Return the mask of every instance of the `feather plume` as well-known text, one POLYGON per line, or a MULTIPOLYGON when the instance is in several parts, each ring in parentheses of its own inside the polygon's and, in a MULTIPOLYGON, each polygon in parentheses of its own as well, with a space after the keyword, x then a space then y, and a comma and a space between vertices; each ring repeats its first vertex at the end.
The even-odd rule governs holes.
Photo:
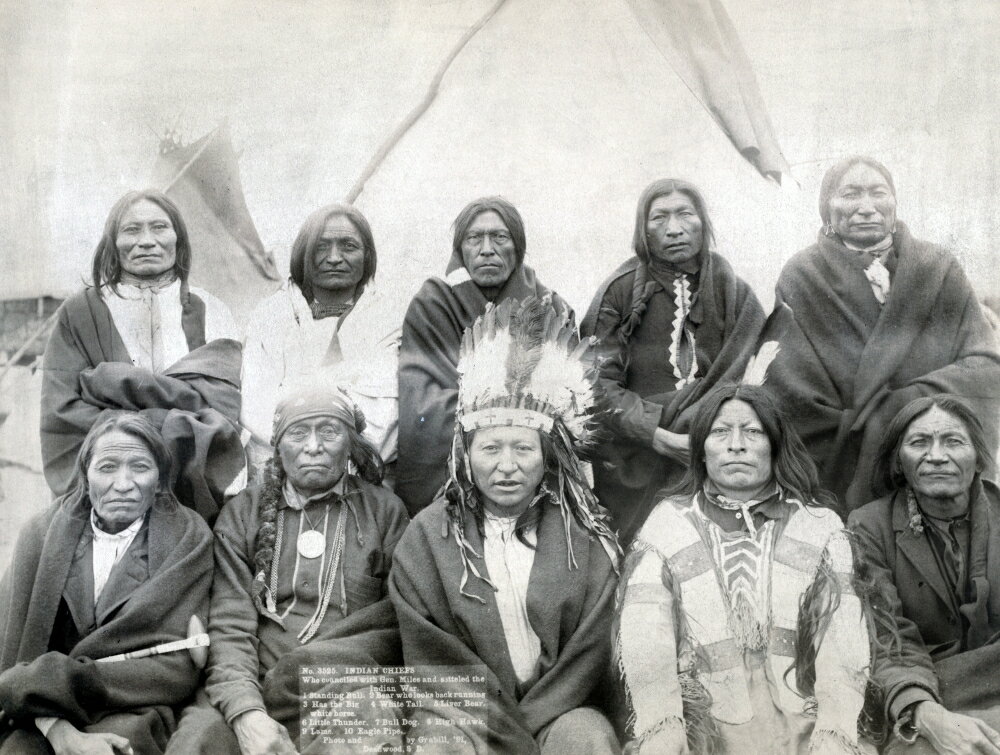
POLYGON ((780 351, 780 347, 777 341, 772 340, 763 343, 758 350, 756 355, 752 357, 749 361, 741 382, 747 385, 761 386, 766 382, 767 370, 780 351))
POLYGON ((505 366, 506 372, 506 386, 509 393, 515 395, 522 393, 541 355, 541 351, 547 329, 547 324, 554 314, 552 308, 535 298, 529 298, 522 303, 510 321, 511 346, 505 366))
POLYGON ((579 340, 575 326, 567 311, 555 308, 550 298, 537 299, 532 297, 520 302, 508 300, 497 307, 488 304, 483 314, 464 334, 458 368, 460 374, 459 417, 466 417, 484 409, 517 408, 562 421, 576 444, 586 441, 596 401, 595 389, 597 378, 591 339, 579 340))
POLYGON ((461 376, 460 385, 460 407, 486 406, 492 400, 498 399, 507 395, 505 387, 505 374, 502 366, 506 364, 511 347, 511 337, 509 332, 496 327, 494 316, 498 311, 488 308, 483 317, 477 320, 473 328, 466 331, 458 371, 461 376))

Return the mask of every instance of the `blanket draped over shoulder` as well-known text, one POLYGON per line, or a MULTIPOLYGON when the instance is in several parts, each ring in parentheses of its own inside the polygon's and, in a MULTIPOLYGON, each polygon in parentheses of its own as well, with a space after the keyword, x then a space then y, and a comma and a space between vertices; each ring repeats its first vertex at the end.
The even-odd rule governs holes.
MULTIPOLYGON (((399 360, 399 450, 395 488, 412 515, 429 504, 445 481, 453 436, 458 392, 457 366, 463 332, 483 313, 488 300, 463 267, 453 259, 446 279, 432 278, 427 280, 412 301, 404 319, 399 360)), ((498 305, 507 299, 521 300, 531 296, 541 297, 551 293, 554 306, 572 314, 572 310, 561 298, 538 281, 532 269, 522 264, 508 278, 494 301, 498 305)))
MULTIPOLYGON (((402 658, 397 624, 387 592, 386 579, 393 560, 394 549, 408 522, 402 502, 388 490, 351 477, 347 485, 354 513, 344 503, 340 515, 346 517, 345 543, 336 579, 346 595, 347 616, 338 611, 339 599, 334 596, 315 637, 303 645, 270 616, 257 611, 252 594, 254 557, 260 522, 261 485, 248 488, 228 502, 215 526, 217 574, 213 586, 210 630, 213 653, 206 686, 209 697, 228 722, 247 710, 265 708, 269 715, 286 726, 295 740, 299 740, 301 707, 300 666, 397 666, 402 658)), ((372 702, 371 718, 388 715, 391 708, 372 702)), ((298 577, 290 572, 279 577, 287 584, 298 577)), ((377 696, 365 690, 365 700, 373 701, 377 696)), ((295 548, 293 539, 281 547, 295 548)), ((309 689, 311 693, 323 694, 321 689, 309 689)))
MULTIPOLYGON (((635 289, 656 284, 636 256, 624 262, 600 287, 581 325, 581 335, 600 339, 601 381, 610 411, 607 422, 612 435, 599 450, 600 459, 594 468, 601 501, 612 513, 626 543, 642 523, 653 505, 657 489, 678 481, 685 468, 652 451, 652 434, 657 426, 684 435, 703 398, 715 385, 740 380, 764 326, 764 313, 752 289, 734 271, 726 259, 713 252, 703 254, 697 295, 689 317, 694 325, 699 361, 706 360, 695 380, 682 388, 644 396, 633 388, 639 370, 644 368, 630 357, 629 347, 623 344, 620 331, 632 313, 635 289), (611 294, 612 287, 623 294, 619 297, 611 294), (605 500, 610 496, 626 500, 605 500)), ((662 331, 662 354, 668 353, 669 331, 662 331)))
POLYGON ((782 338, 770 381, 810 452, 818 461, 823 485, 851 510, 875 498, 870 485, 875 454, 887 423, 910 399, 941 393, 955 394, 969 402, 985 427, 991 448, 996 448, 1000 400, 1000 362, 995 337, 970 284, 957 260, 941 247, 913 238, 902 223, 898 223, 893 242, 898 261, 887 302, 881 309, 874 296, 859 256, 820 232, 817 244, 797 253, 785 266, 776 285, 776 301, 790 305, 795 321, 782 338))
POLYGON ((849 518, 849 527, 856 535, 860 577, 870 584, 875 612, 890 622, 882 628, 882 649, 875 654, 872 675, 884 697, 889 726, 907 704, 933 698, 952 711, 959 711, 984 720, 994 728, 1000 727, 1000 679, 992 672, 1000 660, 1000 489, 986 480, 974 484, 970 510, 970 545, 968 557, 968 600, 952 593, 942 575, 926 532, 917 534, 910 529, 905 492, 899 491, 855 510, 849 518), (898 632, 898 642, 892 642, 887 626, 898 632))
MULTIPOLYGON (((465 589, 482 600, 474 599, 460 593, 463 564, 448 521, 444 499, 438 499, 414 519, 398 546, 388 586, 399 622, 406 665, 485 667, 486 685, 474 689, 487 692, 488 733, 466 723, 470 712, 444 705, 417 708, 409 716, 417 722, 409 731, 409 740, 459 730, 473 745, 477 753, 537 753, 535 738, 546 725, 570 710, 594 702, 610 671, 610 629, 617 576, 604 547, 573 520, 568 526, 577 567, 569 569, 565 527, 557 505, 544 503, 538 524, 537 548, 527 593, 527 616, 542 645, 534 677, 520 686, 510 659, 493 589, 481 579, 470 577, 465 589), (443 718, 451 727, 437 725, 443 718)), ((464 535, 474 551, 471 561, 480 573, 487 574, 479 528, 470 515, 464 535)))
MULTIPOLYGON (((76 606, 82 591, 68 580, 74 560, 80 560, 79 542, 89 524, 89 513, 59 502, 27 524, 19 538, 12 561, 0 587, 0 707, 13 723, 33 729, 34 716, 62 717, 81 729, 94 725, 100 730, 116 731, 115 721, 124 725, 117 733, 133 732, 135 717, 154 722, 154 728, 168 737, 174 725, 174 709, 193 694, 201 676, 186 651, 111 663, 95 663, 96 659, 185 638, 191 615, 206 619, 212 570, 211 534, 205 522, 190 509, 165 510, 155 505, 148 515, 148 537, 137 536, 129 550, 116 565, 96 607, 95 624, 67 653, 50 650, 62 602, 76 606)), ((82 563, 80 569, 92 569, 91 563, 82 563)))
POLYGON ((188 354, 159 374, 133 365, 105 303, 92 287, 64 302, 45 352, 43 367, 41 434, 43 463, 46 480, 56 496, 65 493, 72 478, 76 458, 86 433, 109 410, 143 411, 160 428, 174 456, 174 489, 179 499, 213 522, 223 500, 223 492, 243 468, 244 460, 239 434, 241 345, 231 339, 218 339, 194 347, 188 354))

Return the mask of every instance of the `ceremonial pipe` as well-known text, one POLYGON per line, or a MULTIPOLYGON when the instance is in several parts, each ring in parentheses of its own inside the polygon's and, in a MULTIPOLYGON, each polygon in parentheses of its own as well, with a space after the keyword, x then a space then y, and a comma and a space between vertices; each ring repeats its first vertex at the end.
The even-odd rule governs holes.
POLYGON ((196 615, 192 615, 188 625, 187 637, 182 640, 173 641, 146 648, 139 649, 103 658, 97 659, 98 663, 114 662, 147 657, 184 650, 188 650, 196 667, 200 669, 206 665, 210 640, 204 626, 196 615))
MULTIPOLYGON (((117 662, 126 660, 146 657, 183 650, 188 650, 196 667, 200 669, 204 668, 207 662, 210 640, 204 626, 196 615, 192 615, 188 625, 187 638, 182 640, 174 641, 146 648, 97 659, 97 663, 117 662)), ((4 711, 0 708, 0 731, 5 726, 8 717, 4 711)))

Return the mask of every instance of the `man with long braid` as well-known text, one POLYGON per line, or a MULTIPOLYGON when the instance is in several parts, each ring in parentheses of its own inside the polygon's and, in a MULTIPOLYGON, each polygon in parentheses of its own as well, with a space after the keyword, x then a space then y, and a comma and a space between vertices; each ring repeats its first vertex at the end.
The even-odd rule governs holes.
MULTIPOLYGON (((362 435, 366 424, 362 412, 344 393, 331 386, 293 393, 277 405, 270 442, 276 449, 259 485, 248 488, 226 505, 215 527, 216 573, 212 591, 209 624, 211 646, 206 693, 221 715, 200 711, 189 733, 181 723, 176 752, 290 753, 327 751, 329 746, 300 735, 299 668, 303 665, 398 665, 401 661, 398 627, 385 587, 395 547, 409 521, 404 506, 397 497, 380 484, 384 464, 373 447, 362 435)), ((358 708, 359 721, 387 715, 392 711, 366 694, 365 701, 372 709, 358 708)))
POLYGON ((763 329, 764 313, 750 286, 734 272, 727 260, 713 251, 713 228, 702 194, 693 184, 675 179, 660 179, 644 189, 637 206, 633 240, 634 254, 601 285, 581 325, 581 335, 597 337, 601 343, 601 381, 609 407, 606 423, 610 436, 600 449, 594 468, 595 492, 611 514, 622 545, 626 545, 642 525, 654 505, 656 491, 679 482, 688 466, 688 427, 704 396, 716 385, 739 379, 763 329))

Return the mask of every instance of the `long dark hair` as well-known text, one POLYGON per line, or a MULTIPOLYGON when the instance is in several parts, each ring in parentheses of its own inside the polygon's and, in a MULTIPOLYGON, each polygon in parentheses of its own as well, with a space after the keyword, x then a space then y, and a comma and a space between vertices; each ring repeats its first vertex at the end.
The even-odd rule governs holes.
POLYGON ((976 473, 981 474, 993 466, 992 452, 986 438, 986 433, 980 421, 969 406, 957 396, 941 394, 913 399, 901 409, 889 423, 885 431, 877 453, 871 483, 877 497, 906 487, 907 482, 898 461, 899 451, 906 431, 913 422, 936 407, 964 423, 976 454, 976 473))
POLYGON ((188 231, 176 204, 160 190, 150 188, 126 193, 113 205, 105 222, 102 236, 96 247, 92 263, 92 282, 95 287, 109 286, 115 293, 122 274, 117 245, 117 237, 122 218, 130 207, 142 200, 150 201, 160 207, 167 215, 173 227, 176 237, 174 273, 182 281, 186 281, 190 273, 192 255, 188 231))
POLYGON ((482 213, 492 211, 497 213, 509 231, 515 248, 516 260, 519 265, 523 262, 526 252, 526 239, 524 222, 517 208, 507 200, 499 196, 491 196, 479 198, 469 203, 460 211, 453 224, 454 231, 453 240, 453 253, 457 259, 462 260, 462 244, 469 228, 477 217, 482 213))
POLYGON ((292 246, 290 260, 290 276, 302 292, 307 301, 312 302, 314 297, 312 286, 308 273, 313 263, 312 258, 317 243, 329 219, 336 216, 343 216, 353 225, 361 237, 364 251, 364 266, 361 280, 357 285, 357 289, 362 289, 374 278, 377 267, 377 253, 372 230, 366 218, 355 206, 343 203, 333 203, 320 208, 309 215, 300 229, 292 246))
POLYGON ((657 180, 648 185, 641 195, 637 205, 633 238, 633 250, 640 260, 648 264, 650 257, 647 239, 646 225, 651 205, 657 198, 677 192, 684 194, 691 200, 702 224, 702 248, 699 252, 700 257, 706 254, 714 243, 714 229, 708 214, 706 203, 699 189, 689 182, 672 178, 657 180))
POLYGON ((159 429, 146 416, 133 412, 122 411, 114 413, 91 427, 78 453, 73 475, 67 492, 61 499, 68 508, 89 512, 91 506, 87 473, 98 441, 104 436, 116 430, 123 432, 143 442, 153 457, 158 469, 158 489, 154 503, 169 509, 180 505, 171 487, 173 457, 165 442, 159 429))
POLYGON ((797 499, 804 505, 837 509, 836 499, 820 487, 817 469, 800 438, 785 416, 768 390, 760 386, 730 383, 716 386, 703 398, 689 429, 690 463, 684 478, 671 492, 692 495, 703 488, 707 477, 705 458, 705 443, 715 419, 724 403, 733 400, 743 401, 753 408, 771 443, 773 477, 789 496, 797 499))

